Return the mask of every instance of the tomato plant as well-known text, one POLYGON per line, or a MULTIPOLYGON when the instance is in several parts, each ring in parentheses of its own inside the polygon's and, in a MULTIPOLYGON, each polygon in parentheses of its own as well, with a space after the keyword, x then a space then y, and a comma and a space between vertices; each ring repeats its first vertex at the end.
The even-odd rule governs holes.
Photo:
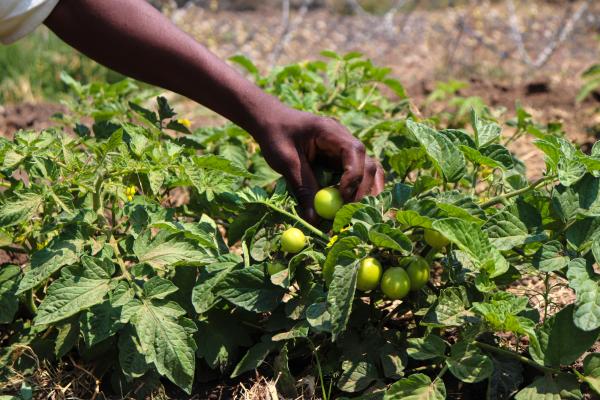
MULTIPOLYGON (((163 384, 190 393, 211 376, 237 377, 255 370, 277 378, 277 390, 291 398, 299 396, 296 379, 317 377, 318 396, 325 399, 359 396, 364 399, 445 398, 448 391, 460 387, 491 399, 583 398, 585 393, 598 392, 600 354, 590 351, 600 336, 600 279, 594 267, 600 255, 600 146, 594 145, 588 155, 567 140, 557 125, 539 125, 521 107, 509 124, 512 133, 503 135, 501 123, 471 111, 467 125, 441 125, 454 118, 421 118, 414 114, 401 84, 357 53, 341 55, 325 51, 327 59, 277 68, 264 77, 247 58, 233 58, 264 88, 296 108, 332 116, 342 121, 387 171, 385 192, 340 207, 333 218, 314 226, 300 218, 283 180, 268 167, 248 133, 232 125, 194 129, 160 96, 154 104, 130 82, 81 84, 63 75, 74 95, 52 129, 19 131, 12 140, 0 139, 0 249, 14 258, 0 267, 0 391, 15 394, 14 377, 30 376, 39 363, 75 362, 92 364, 102 392, 144 397, 163 384), (545 173, 532 182, 526 179, 526 164, 507 149, 506 144, 528 134, 545 157, 545 173), (383 269, 379 287, 362 292, 361 259, 376 258, 383 269), (561 285, 575 294, 573 303, 559 308, 549 302, 552 285, 561 285), (529 300, 537 293, 515 290, 525 278, 545 281, 541 304, 529 300), (432 272, 428 284, 410 292, 411 281, 426 282, 423 267, 410 267, 417 256, 424 257, 432 272), (437 242, 424 238, 424 232, 438 232, 437 242), (289 226, 294 226, 290 244, 285 242, 289 226), (439 238, 449 241, 442 252, 439 238)), ((335 185, 336 170, 322 186, 335 185)))

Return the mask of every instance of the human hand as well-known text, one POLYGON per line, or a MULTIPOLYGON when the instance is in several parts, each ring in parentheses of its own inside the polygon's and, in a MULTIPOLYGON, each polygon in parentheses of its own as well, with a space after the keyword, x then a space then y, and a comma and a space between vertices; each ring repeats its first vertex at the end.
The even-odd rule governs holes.
POLYGON ((357 201, 367 195, 378 195, 384 188, 384 173, 380 164, 372 158, 366 155, 364 145, 347 131, 343 126, 332 118, 323 117, 287 108, 277 114, 276 122, 270 124, 259 134, 253 135, 259 143, 266 161, 275 170, 284 176, 297 199, 302 216, 310 222, 318 220, 313 204, 314 195, 320 189, 314 171, 315 164, 329 165, 342 171, 339 188, 343 197, 346 202, 357 201))

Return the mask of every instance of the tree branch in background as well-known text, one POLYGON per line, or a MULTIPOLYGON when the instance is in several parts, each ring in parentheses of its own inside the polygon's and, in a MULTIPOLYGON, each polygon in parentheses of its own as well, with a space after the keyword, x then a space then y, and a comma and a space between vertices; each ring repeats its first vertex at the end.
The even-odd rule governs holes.
POLYGON ((283 25, 281 36, 274 49, 271 55, 271 67, 275 66, 284 51, 285 47, 292 37, 295 29, 302 24, 308 10, 314 0, 304 0, 299 10, 297 18, 294 24, 291 24, 289 16, 289 0, 283 0, 282 27, 283 25))

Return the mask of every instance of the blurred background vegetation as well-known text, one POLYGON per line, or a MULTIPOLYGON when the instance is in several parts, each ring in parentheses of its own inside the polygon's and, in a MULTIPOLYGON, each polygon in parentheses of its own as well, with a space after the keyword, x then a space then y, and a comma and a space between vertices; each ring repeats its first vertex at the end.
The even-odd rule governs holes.
MULTIPOLYGON (((321 51, 327 49, 342 53, 358 50, 379 65, 389 66, 405 86, 409 95, 421 111, 429 114, 447 112, 450 118, 462 118, 470 107, 481 108, 485 103, 498 111, 496 115, 513 110, 516 99, 537 119, 545 122, 560 121, 583 143, 600 132, 599 98, 600 74, 600 1, 588 0, 265 0, 149 0, 176 24, 224 59, 240 53, 253 60, 263 73, 277 66, 318 58, 321 51)), ((85 83, 97 80, 114 82, 124 77, 99 65, 71 49, 42 26, 33 34, 10 46, 0 46, 0 134, 22 127, 20 123, 7 123, 21 104, 36 105, 59 102, 67 89, 59 78, 62 71, 85 83)), ((179 110, 200 123, 208 114, 204 109, 173 94, 168 94, 179 110)), ((33 115, 23 127, 32 126, 33 115)))

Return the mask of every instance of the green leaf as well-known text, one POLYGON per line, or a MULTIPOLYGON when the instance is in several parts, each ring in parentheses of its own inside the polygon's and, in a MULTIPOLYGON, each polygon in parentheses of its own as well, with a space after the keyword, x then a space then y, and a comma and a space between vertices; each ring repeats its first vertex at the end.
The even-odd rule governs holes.
POLYGON ((109 300, 90 308, 86 313, 82 313, 80 320, 81 331, 84 340, 88 347, 91 347, 116 334, 124 325, 120 322, 121 312, 121 307, 114 307, 109 300))
POLYGON ((422 167, 427 163, 426 152, 423 147, 407 147, 398 149, 389 159, 390 167, 401 177, 405 177, 412 171, 422 167))
POLYGON ((143 376, 149 368, 144 352, 139 339, 132 326, 127 326, 119 336, 118 343, 118 352, 119 364, 124 374, 130 378, 137 378, 143 376))
POLYGON ((0 226, 5 228, 25 222, 29 222, 32 219, 44 202, 44 195, 32 192, 30 192, 21 194, 17 193, 15 198, 8 200, 2 205, 0 205, 0 226))
POLYGON ((342 364, 342 373, 337 383, 337 387, 344 392, 356 393, 365 389, 374 381, 378 378, 377 368, 372 364, 366 361, 356 361, 345 360, 342 364))
POLYGON ((327 309, 327 303, 323 302, 311 304, 306 311, 306 317, 307 321, 313 329, 317 332, 332 332, 331 317, 327 309))
POLYGON ((384 400, 444 400, 446 397, 446 389, 442 379, 436 379, 432 382, 429 376, 422 374, 413 374, 407 378, 401 379, 389 387, 384 396, 384 400))
POLYGON ((491 278, 499 276, 508 270, 508 263, 496 248, 491 245, 486 233, 475 223, 456 218, 446 218, 437 220, 432 225, 433 228, 441 233, 461 250, 465 252, 480 269, 486 270, 491 278))
POLYGON ((592 353, 587 355, 583 361, 583 367, 584 381, 598 394, 600 394, 600 353, 592 353))
POLYGON ((160 120, 162 120, 170 118, 175 116, 176 114, 173 109, 168 103, 167 99, 163 96, 159 96, 158 98, 157 96, 158 111, 160 120))
POLYGON ((386 378, 397 379, 403 376, 403 372, 408 363, 406 352, 404 350, 400 350, 390 343, 386 343, 380 350, 379 355, 379 360, 386 378))
POLYGON ((399 223, 408 227, 414 227, 431 228, 431 224, 435 220, 429 217, 420 215, 417 211, 411 210, 401 210, 396 213, 396 218, 399 223))
POLYGON ((407 348, 407 353, 409 357, 418 360, 426 360, 445 356, 446 348, 446 343, 438 335, 430 334, 421 338, 411 338, 407 340, 408 345, 407 348))
POLYGON ((422 320, 422 324, 437 327, 461 326, 465 323, 465 319, 474 315, 466 309, 470 306, 464 287, 450 287, 442 290, 437 301, 428 311, 422 320))
POLYGON ((493 160, 499 164, 501 168, 506 170, 514 168, 515 162, 513 157, 509 150, 505 147, 499 144, 492 144, 480 149, 482 155, 493 160))
POLYGON ((133 245, 133 250, 138 259, 140 264, 145 263, 156 269, 163 270, 169 267, 174 267, 184 265, 201 266, 215 261, 214 257, 210 250, 204 248, 194 243, 187 239, 182 238, 181 235, 172 235, 165 232, 161 232, 152 239, 149 231, 147 231, 137 237, 133 245))
POLYGON ((575 310, 573 314, 573 319, 576 326, 585 331, 594 331, 600 327, 600 282, 593 269, 586 265, 585 260, 581 259, 575 259, 569 263, 567 275, 570 287, 574 289, 576 294, 575 310))
POLYGON ((550 241, 542 245, 535 254, 532 262, 533 266, 542 271, 547 272, 551 272, 559 270, 567 266, 569 259, 568 257, 564 255, 564 251, 560 242, 556 241, 550 241))
POLYGON ((192 292, 192 303, 196 311, 200 314, 204 313, 213 307, 217 298, 214 292, 214 290, 217 286, 238 264, 234 262, 222 262, 208 265, 200 271, 197 283, 192 292))
POLYGON ((535 325, 534 322, 520 314, 527 310, 528 298, 523 296, 517 296, 511 293, 505 292, 496 292, 485 302, 477 302, 473 304, 472 310, 483 316, 486 322, 491 329, 497 332, 512 332, 518 335, 526 335, 530 337, 531 346, 536 339, 534 329, 535 325))
POLYGON ((273 365, 273 369, 274 375, 279 377, 278 378, 276 386, 278 391, 282 393, 287 398, 297 398, 298 394, 296 388, 296 380, 292 374, 289 367, 289 363, 288 346, 284 346, 274 360, 273 365))
POLYGON ((585 331, 592 331, 597 330, 600 326, 600 282, 591 279, 584 282, 576 291, 577 297, 575 305, 576 309, 573 315, 573 318, 576 326, 577 326, 585 331))
POLYGON ((233 62, 239 65, 256 78, 258 78, 260 74, 258 69, 254 63, 248 58, 242 55, 236 55, 229 58, 229 61, 233 62))
POLYGON ((7 324, 11 323, 18 309, 19 301, 18 297, 16 295, 21 273, 21 269, 17 266, 13 265, 7 265, 9 266, 0 267, 0 324, 7 324))
POLYGON ((111 277, 114 272, 114 264, 108 259, 102 260, 87 256, 83 256, 81 265, 64 269, 61 278, 50 285, 46 296, 40 305, 36 316, 34 320, 36 325, 48 324, 56 322, 74 315, 101 302, 111 288, 111 277))
POLYGON ((495 160, 489 157, 485 156, 478 150, 464 145, 460 145, 459 147, 462 152, 466 158, 474 164, 479 165, 487 166, 493 168, 504 168, 504 166, 495 160))
POLYGON ((253 370, 259 367, 269 354, 282 346, 281 342, 259 342, 251 347, 238 363, 231 375, 232 379, 246 372, 253 370))
POLYGON ((600 333, 600 329, 586 332, 577 327, 573 320, 573 315, 574 309, 573 305, 569 305, 556 314, 544 321, 543 325, 535 330, 538 341, 532 343, 529 349, 532 358, 538 363, 546 366, 558 368, 562 365, 569 365, 573 363, 598 340, 600 333))
POLYGON ((479 350, 479 348, 464 341, 452 345, 450 357, 446 359, 446 364, 449 368, 450 372, 457 378, 466 383, 473 383, 481 381, 488 378, 493 373, 493 364, 490 358, 479 350))
POLYGON ((519 361, 509 357, 505 357, 497 355, 490 355, 494 365, 494 369, 492 374, 489 378, 487 390, 487 399, 492 400, 502 400, 511 398, 519 389, 523 382, 523 369, 522 365, 519 361))
POLYGON ((330 285, 327 297, 327 310, 330 314, 331 322, 332 340, 335 341, 344 332, 351 312, 353 299, 356 288, 356 284, 359 260, 344 260, 344 263, 336 265, 333 274, 333 278, 330 285))
POLYGON ((448 182, 457 182, 462 178, 466 171, 466 165, 464 155, 448 138, 431 128, 423 124, 417 123, 411 120, 406 120, 406 126, 415 138, 423 147, 429 156, 440 170, 448 182))
POLYGON ((152 299, 140 301, 135 300, 130 307, 130 323, 134 326, 140 342, 140 347, 148 362, 153 362, 159 374, 163 375, 190 394, 194 377, 196 344, 192 334, 197 329, 193 322, 182 317, 186 312, 176 303, 163 300, 152 299))
POLYGON ((25 270, 25 274, 19 285, 18 294, 42 284, 56 272, 64 266, 77 263, 83 247, 84 241, 79 237, 60 240, 55 240, 47 247, 40 251, 33 253, 30 268, 25 270))
POLYGON ((333 225, 333 231, 339 232, 343 228, 350 224, 355 213, 364 208, 368 206, 363 203, 349 203, 342 206, 338 212, 336 213, 333 225))
POLYGON ((247 328, 233 315, 223 310, 216 310, 208 314, 206 321, 199 321, 198 332, 200 339, 197 354, 206 360, 207 364, 213 369, 218 369, 223 373, 237 359, 239 348, 251 346, 253 342, 247 332, 247 328))
POLYGON ((65 355, 76 345, 79 338, 79 324, 77 320, 67 321, 57 326, 57 336, 55 340, 55 354, 58 359, 62 358, 65 355))
POLYGON ((274 310, 279 304, 286 290, 271 283, 270 276, 266 272, 262 265, 258 265, 233 271, 227 274, 219 283, 216 292, 219 296, 240 307, 248 311, 260 313, 274 310))
POLYGON ((172 282, 166 279, 156 276, 154 276, 144 283, 143 292, 144 290, 144 297, 148 299, 163 299, 167 296, 177 291, 179 289, 172 282))
POLYGON ((326 283, 330 283, 333 278, 334 268, 338 264, 338 260, 342 254, 349 251, 353 251, 356 247, 361 241, 358 237, 354 236, 346 236, 338 240, 331 248, 327 254, 326 260, 323 265, 323 277, 326 283))
POLYGON ((371 242, 374 245, 378 247, 385 248, 397 251, 404 255, 409 255, 412 251, 412 241, 398 229, 392 227, 386 224, 378 224, 371 227, 369 231, 369 238, 371 242))
POLYGON ((502 130, 500 126, 494 122, 484 120, 480 119, 475 110, 471 110, 471 122, 475 135, 475 140, 477 147, 481 148, 493 142, 500 137, 501 131, 502 130))
POLYGON ((508 211, 502 211, 490 217, 483 228, 487 234, 492 245, 499 250, 504 251, 510 250, 515 247, 520 247, 530 243, 544 240, 548 237, 543 233, 531 235, 528 233, 527 226, 515 215, 508 211))
POLYGON ((536 379, 533 383, 519 391, 515 396, 515 400, 545 400, 582 399, 582 395, 577 380, 573 375, 562 374, 554 378, 550 374, 536 379))

